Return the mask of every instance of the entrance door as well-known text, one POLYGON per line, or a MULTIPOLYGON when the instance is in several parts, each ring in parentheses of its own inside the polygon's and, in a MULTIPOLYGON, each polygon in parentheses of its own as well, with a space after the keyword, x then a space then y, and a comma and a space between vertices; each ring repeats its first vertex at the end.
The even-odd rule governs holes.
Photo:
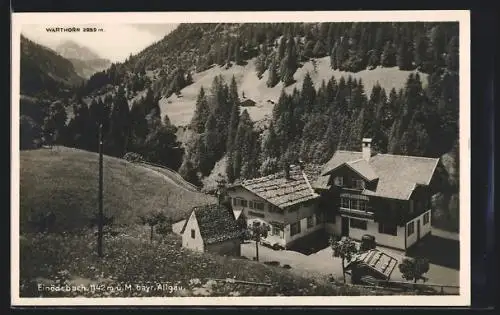
POLYGON ((418 218, 417 223, 417 241, 420 240, 420 221, 418 218))
POLYGON ((349 236, 349 218, 343 217, 342 216, 341 229, 341 235, 344 236, 349 236))

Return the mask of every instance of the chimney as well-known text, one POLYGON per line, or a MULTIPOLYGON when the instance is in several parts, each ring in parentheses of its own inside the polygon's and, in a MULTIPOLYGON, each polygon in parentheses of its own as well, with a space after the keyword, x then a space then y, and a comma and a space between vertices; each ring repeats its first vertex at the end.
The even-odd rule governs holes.
POLYGON ((284 163, 284 174, 286 179, 290 179, 290 166, 287 162, 285 165, 284 163))
POLYGON ((362 155, 364 160, 369 161, 369 160, 371 156, 371 145, 372 139, 370 138, 363 138, 362 141, 362 155))

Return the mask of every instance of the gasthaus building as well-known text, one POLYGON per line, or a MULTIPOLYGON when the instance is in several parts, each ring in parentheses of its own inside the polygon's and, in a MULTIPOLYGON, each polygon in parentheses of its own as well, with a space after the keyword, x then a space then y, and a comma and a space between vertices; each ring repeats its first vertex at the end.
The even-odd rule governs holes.
POLYGON ((359 241, 365 233, 374 236, 377 244, 398 249, 405 250, 415 244, 431 231, 431 183, 439 159, 411 156, 384 154, 372 154, 371 139, 363 138, 361 151, 336 151, 332 158, 323 166, 291 166, 283 171, 269 176, 242 181, 231 186, 228 191, 234 210, 243 212, 249 224, 256 220, 270 225, 270 233, 266 241, 286 248, 299 239, 323 228, 328 233, 345 236, 359 241))

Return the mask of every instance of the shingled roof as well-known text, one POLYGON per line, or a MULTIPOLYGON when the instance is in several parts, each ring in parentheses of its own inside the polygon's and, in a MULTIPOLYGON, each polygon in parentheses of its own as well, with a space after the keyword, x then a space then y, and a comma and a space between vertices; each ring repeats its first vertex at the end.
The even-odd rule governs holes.
POLYGON ((313 183, 313 187, 317 189, 328 189, 330 184, 330 173, 341 166, 346 165, 370 181, 377 179, 376 190, 364 190, 363 194, 382 197, 405 200, 409 199, 413 191, 417 185, 429 185, 439 160, 438 158, 433 158, 410 156, 386 154, 377 154, 373 156, 367 161, 362 159, 362 153, 350 151, 337 151, 334 155, 331 160, 327 162, 321 173, 322 175, 313 183))
MULTIPOLYGON (((225 241, 239 237, 241 234, 241 229, 237 224, 233 214, 223 206, 216 204, 207 205, 193 208, 194 214, 196 218, 204 244, 211 244, 225 241)), ((187 219, 180 233, 183 234, 189 219, 187 219)))
POLYGON ((272 204, 280 208, 288 207, 293 205, 315 199, 320 196, 314 192, 311 183, 317 179, 321 172, 321 166, 315 165, 306 165, 302 171, 301 166, 291 165, 289 171, 289 178, 286 178, 284 171, 258 178, 246 180, 240 183, 236 183, 233 187, 241 186, 272 204))
POLYGON ((374 249, 358 254, 347 264, 346 268, 347 270, 351 269, 355 265, 359 265, 361 264, 370 268, 381 276, 385 280, 389 279, 393 271, 398 263, 397 259, 383 252, 376 249, 374 249))

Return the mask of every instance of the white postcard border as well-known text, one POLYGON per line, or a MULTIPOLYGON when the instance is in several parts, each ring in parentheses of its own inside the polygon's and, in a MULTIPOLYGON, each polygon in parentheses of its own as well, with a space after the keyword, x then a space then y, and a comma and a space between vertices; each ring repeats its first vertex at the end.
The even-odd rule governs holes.
POLYGON ((113 13, 13 13, 11 42, 12 88, 11 121, 12 130, 11 147, 11 302, 12 306, 56 306, 161 305, 170 306, 183 305, 198 306, 202 305, 221 306, 225 305, 236 306, 252 305, 277 306, 466 306, 470 304, 470 142, 470 11, 318 11, 296 12, 288 12, 149 12, 113 13), (460 95, 460 195, 460 295, 454 296, 343 296, 321 297, 178 297, 146 298, 19 298, 19 229, 19 123, 20 69, 20 37, 22 24, 41 24, 49 26, 71 26, 76 25, 128 23, 154 24, 167 23, 197 23, 222 22, 226 23, 259 22, 351 22, 354 21, 373 22, 377 21, 394 22, 459 21, 460 95))

